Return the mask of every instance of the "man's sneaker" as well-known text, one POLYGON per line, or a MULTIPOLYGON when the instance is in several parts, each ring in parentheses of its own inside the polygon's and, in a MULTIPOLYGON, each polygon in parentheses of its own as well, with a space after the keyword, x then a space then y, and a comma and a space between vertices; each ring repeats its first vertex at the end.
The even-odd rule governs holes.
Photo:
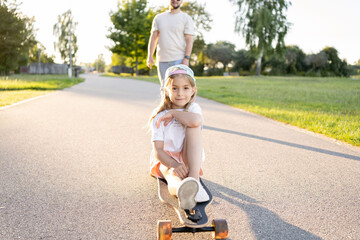
POLYGON ((197 194, 196 193, 195 201, 198 202, 206 202, 210 200, 209 196, 206 191, 203 187, 201 183, 199 182, 198 181, 199 186, 199 190, 197 194))
POLYGON ((198 193, 199 187, 198 181, 195 178, 189 177, 183 180, 180 185, 177 191, 177 194, 179 202, 179 206, 183 209, 191 209, 195 207, 196 205, 195 197, 198 193))

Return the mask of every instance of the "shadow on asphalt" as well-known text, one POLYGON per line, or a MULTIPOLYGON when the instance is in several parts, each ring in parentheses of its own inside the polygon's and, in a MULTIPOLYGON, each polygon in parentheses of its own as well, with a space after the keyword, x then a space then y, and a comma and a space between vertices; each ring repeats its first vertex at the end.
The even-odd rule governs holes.
MULTIPOLYGON (((290 239, 294 240, 296 239, 317 240, 321 240, 321 238, 298 227, 286 222, 280 218, 277 214, 265 208, 258 205, 258 201, 250 197, 238 192, 213 182, 205 179, 202 179, 206 185, 210 190, 214 197, 220 198, 240 208, 247 214, 251 228, 256 239, 274 239, 279 240, 283 239, 286 240, 290 239)), ((229 233, 231 237, 231 229, 229 229, 229 233)), ((229 225, 235 224, 237 223, 229 223, 229 225)))
POLYGON ((203 129, 222 132, 232 134, 239 135, 245 137, 261 140, 275 143, 288 146, 307 150, 321 153, 339 157, 355 160, 360 161, 360 157, 358 156, 351 155, 342 153, 314 147, 298 144, 279 140, 275 139, 258 136, 250 134, 243 133, 230 130, 224 129, 208 126, 204 126, 203 129))

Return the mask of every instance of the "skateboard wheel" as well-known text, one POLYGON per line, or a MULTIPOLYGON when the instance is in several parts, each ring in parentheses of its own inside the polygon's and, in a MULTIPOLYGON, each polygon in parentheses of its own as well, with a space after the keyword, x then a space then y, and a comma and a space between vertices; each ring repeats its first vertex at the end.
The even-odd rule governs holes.
POLYGON ((171 221, 163 220, 159 220, 157 224, 157 240, 171 240, 172 238, 172 226, 171 221))
POLYGON ((227 239, 228 235, 228 228, 227 221, 224 219, 214 219, 212 222, 212 227, 214 228, 214 232, 213 235, 214 239, 227 239))

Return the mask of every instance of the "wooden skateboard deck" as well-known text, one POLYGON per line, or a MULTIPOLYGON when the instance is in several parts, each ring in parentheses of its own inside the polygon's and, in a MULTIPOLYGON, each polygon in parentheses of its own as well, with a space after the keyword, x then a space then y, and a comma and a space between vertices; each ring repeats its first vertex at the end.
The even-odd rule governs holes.
POLYGON ((181 223, 187 227, 194 228, 201 228, 207 225, 209 221, 208 217, 205 210, 206 206, 211 203, 213 198, 211 193, 200 178, 200 182, 209 196, 210 199, 206 202, 201 203, 197 203, 191 212, 187 210, 186 211, 180 208, 177 198, 169 193, 167 184, 165 180, 157 178, 159 199, 164 203, 168 205, 174 209, 177 214, 179 219, 181 223))

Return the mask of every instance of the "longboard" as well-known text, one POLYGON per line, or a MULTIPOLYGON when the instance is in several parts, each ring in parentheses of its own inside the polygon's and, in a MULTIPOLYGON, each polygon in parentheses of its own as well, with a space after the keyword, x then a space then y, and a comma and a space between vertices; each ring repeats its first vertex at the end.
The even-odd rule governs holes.
POLYGON ((188 227, 196 228, 200 228, 208 224, 209 220, 205 210, 206 206, 211 203, 213 198, 211 193, 201 179, 200 181, 210 198, 207 202, 197 203, 193 210, 194 211, 185 211, 181 209, 178 203, 178 199, 174 196, 169 193, 166 181, 162 179, 158 178, 158 189, 159 199, 164 203, 168 205, 174 209, 178 216, 181 223, 188 227), (197 217, 201 218, 196 222, 197 217))
POLYGON ((158 193, 160 201, 165 204, 174 209, 178 217, 180 222, 184 226, 178 227, 173 227, 170 221, 166 220, 162 220, 158 221, 157 228, 157 240, 168 240, 172 239, 172 233, 175 232, 203 232, 212 231, 214 239, 226 239, 228 235, 228 228, 227 223, 225 219, 213 219, 211 227, 207 227, 209 220, 207 214, 205 210, 206 206, 212 202, 213 198, 212 194, 200 178, 200 182, 209 196, 209 200, 207 202, 197 203, 195 207, 191 210, 184 210, 180 208, 177 197, 174 196, 169 193, 167 183, 164 179, 157 178, 158 188, 158 193))

